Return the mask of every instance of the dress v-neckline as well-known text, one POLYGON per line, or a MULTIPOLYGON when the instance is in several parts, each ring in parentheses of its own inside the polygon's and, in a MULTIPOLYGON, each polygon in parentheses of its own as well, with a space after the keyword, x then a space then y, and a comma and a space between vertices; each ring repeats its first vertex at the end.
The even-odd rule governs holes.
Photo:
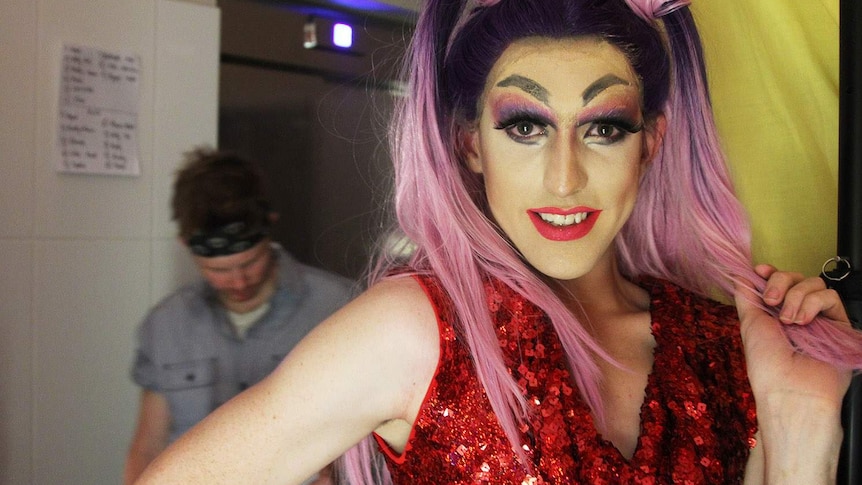
MULTIPOLYGON (((604 447, 612 451, 621 461, 630 466, 636 462, 643 447, 644 433, 644 421, 648 404, 654 401, 656 390, 656 373, 660 370, 657 365, 660 361, 659 356, 662 349, 662 341, 658 333, 662 327, 654 321, 655 313, 653 305, 660 302, 653 300, 653 290, 648 287, 644 289, 650 293, 649 321, 650 333, 655 341, 655 346, 652 352, 652 362, 647 377, 647 381, 643 391, 643 400, 639 409, 638 415, 639 429, 634 450, 631 457, 626 457, 616 444, 604 437, 597 427, 593 414, 587 410, 585 414, 588 420, 588 426, 594 434, 594 439, 604 447)), ((579 395, 576 396, 579 405, 588 408, 579 395)))

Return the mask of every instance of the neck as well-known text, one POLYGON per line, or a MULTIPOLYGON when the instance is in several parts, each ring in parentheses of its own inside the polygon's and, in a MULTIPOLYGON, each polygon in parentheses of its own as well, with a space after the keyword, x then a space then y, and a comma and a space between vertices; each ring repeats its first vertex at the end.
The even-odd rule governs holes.
POLYGON ((620 273, 613 250, 609 250, 607 257, 603 258, 590 272, 574 280, 560 281, 553 282, 559 297, 563 300, 573 313, 580 316, 597 317, 617 315, 648 310, 650 302, 648 292, 630 281, 620 273))

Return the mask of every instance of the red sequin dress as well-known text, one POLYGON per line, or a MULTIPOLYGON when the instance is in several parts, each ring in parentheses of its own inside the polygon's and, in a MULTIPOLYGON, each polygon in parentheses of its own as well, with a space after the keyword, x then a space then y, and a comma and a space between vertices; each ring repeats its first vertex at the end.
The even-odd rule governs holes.
POLYGON ((652 331, 657 345, 641 411, 641 432, 634 455, 628 460, 596 431, 590 411, 573 386, 560 343, 543 312, 501 283, 486 284, 489 309, 493 312, 506 364, 520 385, 532 409, 529 421, 522 429, 522 443, 534 470, 529 474, 521 464, 498 423, 476 375, 466 344, 459 338, 451 302, 433 278, 417 277, 437 311, 441 340, 441 359, 403 454, 396 454, 377 436, 395 485, 513 484, 740 484, 756 429, 755 407, 747 376, 735 309, 700 297, 662 280, 644 279, 639 283, 651 294, 652 331))

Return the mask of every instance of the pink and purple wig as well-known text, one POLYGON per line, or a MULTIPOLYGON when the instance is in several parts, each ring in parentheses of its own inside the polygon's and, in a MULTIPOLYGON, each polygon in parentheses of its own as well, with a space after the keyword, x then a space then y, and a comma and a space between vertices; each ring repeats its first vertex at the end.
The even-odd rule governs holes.
MULTIPOLYGON (((669 121, 662 148, 645 176, 633 214, 615 241, 620 269, 628 278, 649 275, 667 279, 700 294, 732 296, 735 283, 750 282, 760 291, 765 283, 751 270, 749 232, 744 211, 734 194, 712 117, 699 36, 688 8, 680 8, 656 21, 639 17, 624 0, 505 0, 485 2, 426 0, 418 21, 404 71, 410 87, 391 124, 391 147, 395 168, 395 208, 400 231, 418 247, 406 264, 415 272, 434 273, 453 300, 480 379, 502 427, 519 454, 517 426, 527 412, 522 394, 506 369, 485 302, 483 281, 490 277, 501 280, 541 307, 548 315, 566 351, 575 384, 600 421, 602 417, 597 356, 607 357, 549 286, 524 261, 489 217, 481 178, 468 170, 459 154, 459 129, 474 121, 488 72, 502 53, 514 40, 526 37, 568 38, 589 36, 604 39, 625 53, 642 82, 644 119, 663 113, 669 121)), ((787 326, 787 334, 797 347, 819 359, 850 368, 862 368, 862 334, 821 320, 805 327, 787 326)), ((376 455, 374 440, 368 439, 346 454, 344 469, 352 485, 390 482, 376 455)), ((381 259, 370 283, 389 276, 397 261, 381 259)))

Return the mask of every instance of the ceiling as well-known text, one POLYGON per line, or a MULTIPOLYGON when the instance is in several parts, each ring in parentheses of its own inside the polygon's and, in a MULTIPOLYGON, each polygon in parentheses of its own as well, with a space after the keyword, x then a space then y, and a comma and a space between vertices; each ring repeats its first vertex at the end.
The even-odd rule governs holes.
POLYGON ((368 7, 373 8, 377 7, 381 4, 386 7, 394 7, 413 11, 417 11, 419 7, 419 0, 322 0, 322 3, 344 6, 358 6, 362 4, 367 4, 368 7))
POLYGON ((380 20, 413 23, 421 0, 253 0, 262 1, 278 5, 289 6, 294 9, 305 9, 312 13, 323 10, 335 11, 350 14, 358 14, 366 17, 380 20))
MULTIPOLYGON (((220 107, 235 109, 259 109, 263 107, 280 107, 308 102, 305 92, 320 89, 321 79, 329 83, 389 89, 399 74, 405 46, 411 33, 417 12, 398 6, 384 4, 379 0, 218 0, 222 14, 221 31, 221 66, 220 107), (325 35, 319 38, 320 46, 310 49, 303 47, 304 27, 312 16, 322 30, 337 20, 358 24, 357 48, 348 52, 333 49, 325 35), (311 87, 305 87, 300 79, 311 79, 311 87)), ((384 0, 388 2, 415 2, 420 0, 384 0)))

